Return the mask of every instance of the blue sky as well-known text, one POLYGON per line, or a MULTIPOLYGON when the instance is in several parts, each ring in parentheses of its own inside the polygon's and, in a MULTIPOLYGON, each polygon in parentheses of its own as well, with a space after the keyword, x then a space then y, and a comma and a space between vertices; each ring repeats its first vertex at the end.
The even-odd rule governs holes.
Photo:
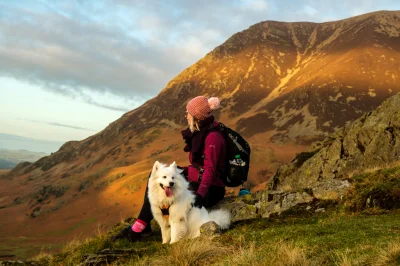
POLYGON ((81 140, 96 133, 128 111, 137 107, 158 94, 171 79, 235 33, 261 21, 274 20, 291 22, 298 21, 322 22, 336 20, 378 10, 400 10, 400 1, 353 0, 346 3, 330 0, 321 1, 313 0, 214 0, 194 1, 182 0, 160 1, 142 0, 88 1, 32 1, 0 0, 0 133, 13 134, 32 138, 56 141, 81 140))

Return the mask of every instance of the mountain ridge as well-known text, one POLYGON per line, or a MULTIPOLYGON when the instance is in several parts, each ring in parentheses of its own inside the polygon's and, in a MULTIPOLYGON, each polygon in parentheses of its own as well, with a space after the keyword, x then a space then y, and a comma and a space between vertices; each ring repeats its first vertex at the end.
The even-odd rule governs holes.
MULTIPOLYGON (((373 32, 366 26, 376 25, 381 32, 395 32, 385 23, 390 20, 395 27, 400 25, 400 11, 380 11, 338 21, 321 23, 303 22, 281 22, 267 21, 258 23, 241 32, 237 33, 170 81, 158 95, 141 106, 127 113, 100 132, 74 145, 79 150, 87 149, 93 143, 108 145, 125 133, 139 134, 154 127, 164 126, 176 129, 184 124, 184 106, 189 99, 200 94, 220 96, 224 109, 217 113, 217 118, 221 118, 229 126, 235 127, 245 135, 250 136, 270 130, 276 131, 271 141, 283 142, 294 141, 308 143, 313 140, 320 139, 344 125, 346 121, 355 119, 365 112, 371 110, 394 92, 400 90, 396 83, 399 75, 397 60, 390 56, 389 62, 377 61, 394 66, 387 73, 392 81, 387 84, 376 84, 375 78, 379 73, 373 73, 371 80, 365 80, 365 75, 353 75, 351 82, 339 81, 335 80, 335 72, 340 72, 339 78, 344 79, 348 76, 347 72, 341 73, 336 61, 342 62, 346 58, 337 58, 325 67, 338 68, 332 73, 326 70, 318 77, 310 77, 321 64, 314 62, 330 60, 326 56, 317 60, 315 56, 333 49, 330 45, 342 35, 355 27, 352 23, 361 23, 356 32, 367 31, 367 40, 373 32), (234 52, 246 53, 242 50, 248 45, 257 45, 265 40, 265 54, 259 54, 261 48, 246 55, 255 59, 245 60, 231 58, 234 52), (238 62, 232 66, 239 69, 237 74, 227 70, 233 59, 238 62), (268 64, 266 68, 258 67, 266 62, 251 62, 263 57, 267 57, 268 64), (346 109, 345 120, 338 109, 342 107, 346 109), (310 52, 312 56, 303 61, 300 57, 310 52), (264 84, 258 80, 264 78, 269 80, 264 84), (322 53, 318 48, 330 48, 322 53), (305 48, 305 42, 310 42, 311 46, 305 48), (311 68, 310 72, 303 73, 307 67, 311 68), (318 53, 309 49, 317 47, 318 53), (284 43, 276 44, 276 38, 284 43), (287 83, 294 79, 293 85, 287 83), (223 90, 222 86, 232 89, 223 90), (287 53, 289 59, 283 59, 287 53), (223 77, 225 72, 230 74, 223 77), (312 84, 307 83, 311 78, 312 84)), ((368 56, 369 52, 354 55, 362 63, 373 64, 372 56, 368 56)), ((334 45, 337 51, 347 46, 334 45)), ((400 49, 398 43, 395 43, 397 52, 400 49)), ((358 44, 365 44, 362 37, 358 44)), ((398 27, 395 34, 400 34, 398 27)))

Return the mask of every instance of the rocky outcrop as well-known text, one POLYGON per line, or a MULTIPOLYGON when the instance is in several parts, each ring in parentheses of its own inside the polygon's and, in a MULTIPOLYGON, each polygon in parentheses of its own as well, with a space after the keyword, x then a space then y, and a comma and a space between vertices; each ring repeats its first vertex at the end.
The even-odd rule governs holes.
POLYGON ((345 192, 350 185, 346 180, 356 174, 362 173, 369 169, 380 168, 387 166, 400 160, 400 93, 387 100, 374 111, 367 113, 344 128, 340 130, 322 142, 315 144, 309 152, 298 155, 291 163, 279 168, 270 185, 271 189, 286 190, 296 190, 310 188, 317 198, 336 198, 345 192))
POLYGON ((216 206, 213 208, 220 209, 225 209, 230 211, 232 216, 232 223, 259 218, 266 218, 280 215, 294 208, 302 207, 307 213, 314 213, 319 207, 320 201, 314 197, 310 191, 287 192, 274 190, 257 191, 255 194, 238 197, 234 197, 226 198, 216 206))

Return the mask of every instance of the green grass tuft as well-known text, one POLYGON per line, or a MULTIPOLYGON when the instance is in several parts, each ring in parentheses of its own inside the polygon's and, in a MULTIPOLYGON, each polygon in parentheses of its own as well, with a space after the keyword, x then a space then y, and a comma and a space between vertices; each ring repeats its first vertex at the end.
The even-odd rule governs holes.
POLYGON ((353 190, 349 192, 346 205, 347 205, 349 210, 358 212, 368 208, 395 209, 400 208, 400 167, 395 167, 393 168, 383 169, 370 173, 359 175, 352 178, 354 186, 353 190))

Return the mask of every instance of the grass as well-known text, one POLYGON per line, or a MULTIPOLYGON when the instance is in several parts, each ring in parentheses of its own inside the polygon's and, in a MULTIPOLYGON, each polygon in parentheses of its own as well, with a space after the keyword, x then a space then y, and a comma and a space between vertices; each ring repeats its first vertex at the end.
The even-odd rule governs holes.
POLYGON ((50 256, 40 256, 41 260, 46 260, 47 265, 75 265, 81 263, 84 254, 98 252, 105 248, 116 249, 129 249, 135 251, 110 265, 294 265, 342 265, 400 265, 400 228, 399 189, 400 167, 387 168, 352 177, 353 188, 343 200, 341 205, 331 205, 325 212, 312 215, 291 210, 278 217, 249 220, 236 223, 218 238, 208 239, 203 237, 193 240, 182 241, 172 245, 161 245, 161 239, 160 232, 155 229, 155 236, 148 238, 145 242, 131 243, 125 240, 111 242, 107 239, 125 226, 122 222, 110 232, 82 242, 72 242, 61 253, 50 256))
POLYGON ((221 258, 226 254, 230 252, 229 248, 217 242, 213 242, 212 240, 208 238, 203 237, 198 239, 182 241, 175 244, 161 249, 161 251, 151 257, 147 257, 140 262, 146 265, 168 266, 173 265, 181 266, 188 265, 206 265, 219 258, 221 258))
MULTIPOLYGON (((249 244, 245 247, 251 248, 251 243, 258 247, 263 247, 257 252, 258 256, 275 258, 278 253, 274 252, 273 248, 284 243, 303 251, 310 263, 317 265, 334 265, 338 260, 338 253, 343 258, 346 252, 351 251, 352 257, 346 259, 353 261, 367 261, 373 258, 379 253, 379 248, 383 248, 392 241, 394 243, 399 240, 398 235, 400 231, 400 221, 396 220, 400 218, 400 214, 394 214, 371 216, 364 215, 340 214, 335 213, 328 215, 320 215, 316 217, 306 217, 302 218, 294 217, 288 217, 284 219, 268 220, 260 220, 247 224, 238 225, 235 229, 226 233, 223 237, 227 239, 223 242, 233 243, 238 236, 243 236, 249 244)), ((241 245, 240 242, 235 245, 241 245)))
POLYGON ((400 166, 397 167, 382 169, 366 173, 353 177, 351 181, 354 183, 354 188, 348 195, 346 204, 351 211, 359 211, 366 208, 375 207, 386 209, 400 208, 400 166))
POLYGON ((182 241, 172 245, 161 245, 161 240, 159 232, 155 231, 155 236, 148 238, 145 242, 131 243, 125 240, 121 240, 114 243, 107 240, 110 235, 114 234, 125 225, 120 225, 107 234, 102 234, 94 238, 81 241, 74 241, 67 245, 60 254, 50 255, 52 262, 48 265, 75 265, 80 263, 84 254, 97 252, 105 248, 118 249, 132 249, 138 251, 111 265, 278 265, 398 265, 400 258, 400 211, 394 211, 378 215, 373 215, 346 213, 340 210, 311 217, 288 216, 284 218, 260 219, 238 223, 219 237, 214 239, 200 238, 186 241, 182 241))
POLYGON ((370 264, 372 264, 378 266, 393 265, 400 265, 400 244, 398 243, 391 243, 385 248, 381 249, 375 261, 370 264))

